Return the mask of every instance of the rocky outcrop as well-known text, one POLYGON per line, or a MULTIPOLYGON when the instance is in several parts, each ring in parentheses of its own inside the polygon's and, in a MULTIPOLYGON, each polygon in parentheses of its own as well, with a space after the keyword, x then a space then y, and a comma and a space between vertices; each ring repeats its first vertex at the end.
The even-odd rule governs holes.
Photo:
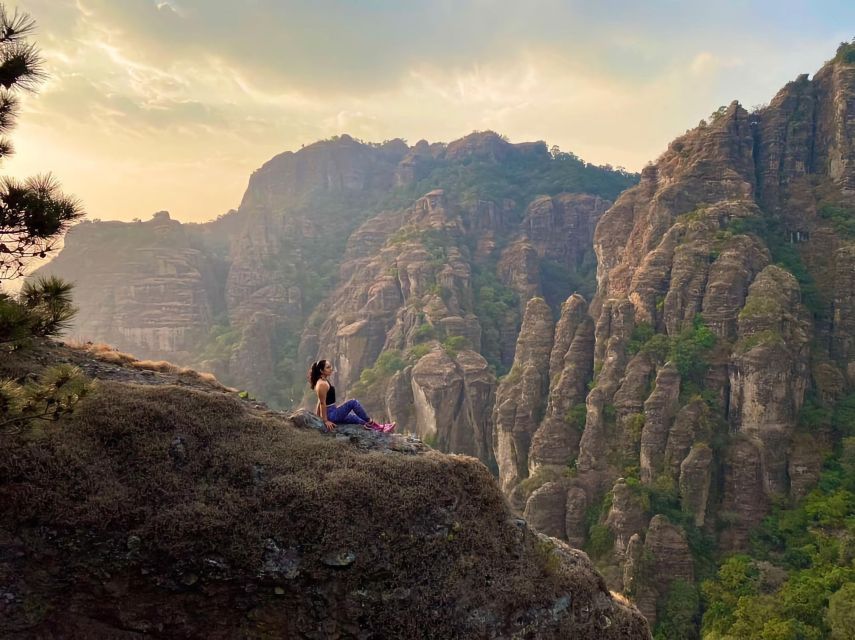
POLYGON ((841 368, 846 374, 849 388, 855 387, 855 245, 850 244, 837 250, 834 256, 835 267, 834 278, 835 284, 832 305, 833 310, 832 323, 833 328, 830 352, 839 363, 841 368))
MULTIPOLYGON (((645 554, 648 560, 647 574, 636 588, 642 592, 649 589, 656 594, 654 602, 666 596, 671 585, 679 580, 691 585, 694 581, 694 561, 682 528, 670 523, 665 516, 657 515, 650 522, 644 541, 645 554)), ((652 625, 656 623, 656 610, 645 607, 641 611, 652 625)), ((642 596, 639 601, 648 603, 652 600, 642 596)))
MULTIPOLYGON (((591 258, 591 242, 596 224, 611 202, 602 198, 585 194, 568 194, 552 197, 542 196, 535 199, 529 204, 519 228, 518 237, 503 251, 498 266, 498 275, 506 285, 517 291, 522 301, 547 293, 543 288, 544 276, 550 280, 555 279, 558 274, 552 273, 556 268, 571 272, 578 270, 591 258)), ((558 301, 548 300, 556 305, 558 301)))
POLYGON ((574 461, 577 455, 582 424, 578 420, 578 410, 584 403, 587 382, 591 377, 593 365, 594 325, 587 313, 587 303, 580 295, 574 294, 562 306, 561 315, 555 329, 555 340, 549 357, 549 375, 550 385, 544 418, 533 435, 528 464, 530 475, 544 465, 564 469, 574 461))
MULTIPOLYGON (((397 139, 374 148, 345 135, 310 145, 296 153, 287 152, 274 157, 252 175, 240 209, 247 223, 232 241, 225 293, 231 325, 240 336, 232 351, 230 374, 258 392, 268 394, 279 376, 277 352, 283 336, 297 335, 329 286, 323 283, 335 275, 335 262, 328 254, 344 245, 347 238, 366 217, 365 208, 394 186, 396 167, 408 151, 407 145, 397 139)), ((382 344, 376 346, 370 341, 377 338, 371 327, 350 326, 342 341, 353 343, 356 350, 367 349, 374 358, 382 344)), ((293 383, 289 380, 277 382, 283 386, 293 383)), ((288 356, 296 360, 296 353, 290 352, 288 356)))
POLYGON ((494 448, 499 470, 500 483, 504 491, 509 492, 523 479, 528 476, 528 459, 532 438, 544 412, 549 384, 549 358, 553 343, 553 324, 551 310, 542 298, 533 298, 527 303, 513 366, 507 376, 502 380, 496 393, 496 403, 493 417, 494 429, 494 448))
POLYGON ((612 503, 607 516, 605 522, 614 535, 614 545, 613 550, 619 560, 626 556, 632 537, 645 531, 647 524, 644 506, 637 493, 628 486, 625 480, 621 478, 616 483, 612 490, 612 503))
POLYGON ((534 200, 529 204, 520 229, 531 243, 539 258, 546 258, 568 267, 581 265, 582 261, 590 249, 596 223, 612 203, 602 198, 585 194, 567 194, 550 197, 541 197, 534 200))
POLYGON ((770 502, 765 490, 762 472, 762 457, 757 445, 748 439, 740 438, 730 445, 726 453, 723 472, 725 481, 721 518, 728 526, 721 536, 721 544, 726 548, 740 548, 747 543, 750 529, 760 523, 767 511, 770 502))
MULTIPOLYGON (((575 466, 570 474, 575 502, 589 509, 605 496, 609 509, 602 509, 590 541, 607 576, 622 576, 624 588, 651 621, 675 579, 694 581, 686 532, 657 513, 657 505, 679 506, 696 530, 716 535, 720 550, 744 550, 752 528, 760 523, 773 501, 803 497, 817 481, 820 462, 831 441, 829 410, 852 390, 853 221, 855 217, 855 136, 851 115, 855 109, 855 67, 838 57, 810 79, 804 75, 783 89, 768 106, 750 114, 736 102, 715 112, 710 119, 672 142, 662 156, 642 172, 640 184, 625 192, 600 219, 594 235, 598 288, 589 310, 595 321, 594 372, 575 466), (603 526, 615 538, 611 549, 605 553, 603 526), (812 412, 822 418, 802 415, 806 397, 812 412)), ((581 541, 588 532, 565 517, 564 535, 581 541)), ((526 505, 533 519, 543 497, 526 505)), ((556 345, 565 350, 568 340, 557 331, 556 345)))
MULTIPOLYGON (((81 296, 88 339, 106 339, 143 357, 168 358, 214 370, 222 379, 278 406, 298 405, 307 392, 303 374, 309 361, 331 359, 337 371, 335 382, 342 397, 358 393, 372 414, 394 418, 436 441, 437 447, 475 455, 493 468, 492 421, 495 373, 505 373, 512 364, 523 311, 529 298, 543 293, 555 310, 574 286, 591 289, 591 242, 594 226, 615 195, 635 177, 553 157, 544 143, 512 144, 493 132, 477 132, 447 145, 421 141, 410 148, 399 139, 373 145, 342 135, 276 156, 253 173, 239 210, 205 225, 181 225, 161 216, 150 223, 105 225, 107 238, 122 237, 121 247, 140 244, 134 251, 155 264, 115 270, 117 277, 77 286, 95 293, 81 296), (562 182, 594 192, 540 195, 542 176, 548 174, 550 193, 562 182), (441 346, 450 360, 442 364, 430 359, 417 368, 418 360, 441 346), (424 421, 448 413, 451 406, 455 426, 424 421), (419 378, 450 375, 443 385, 420 385, 419 378)), ((66 254, 74 254, 77 235, 72 232, 66 254)))
POLYGON ((644 425, 641 433, 639 462, 641 480, 649 484, 662 471, 668 435, 675 415, 679 406, 680 376, 674 365, 667 365, 659 369, 653 390, 644 405, 644 425))
POLYGON ((585 543, 587 536, 587 510, 590 505, 588 496, 584 488, 577 486, 571 486, 566 493, 565 527, 565 531, 567 538, 571 545, 581 548, 585 543))
POLYGON ((684 513, 691 514, 695 527, 702 527, 705 522, 709 501, 713 467, 713 452, 709 446, 703 443, 699 443, 694 446, 682 460, 679 472, 679 492, 681 499, 681 507, 684 513))
POLYGON ((414 432, 434 443, 440 449, 474 456, 490 464, 493 458, 491 420, 485 409, 492 405, 495 384, 493 375, 489 372, 486 360, 476 352, 469 350, 461 352, 453 356, 441 348, 436 348, 417 362, 410 373, 412 398, 415 414, 414 432))
POLYGON ((566 482, 547 482, 533 492, 527 501, 524 513, 527 522, 537 530, 545 534, 561 540, 566 539, 567 489, 566 482))
MULTIPOLYGON (((410 437, 369 433, 356 426, 329 434, 311 412, 287 416, 257 408, 220 386, 196 379, 190 387, 129 370, 137 384, 120 383, 122 366, 111 365, 114 371, 55 428, 34 442, 20 431, 0 431, 0 485, 0 578, 3 588, 0 634, 5 638, 55 637, 118 638, 148 635, 191 638, 334 637, 513 637, 612 639, 650 639, 649 627, 637 610, 613 597, 585 554, 535 532, 509 511, 495 480, 482 464, 468 457, 442 455, 410 437)), ((81 354, 52 347, 30 362, 15 362, 38 379, 42 367, 59 359, 81 362, 81 354)), ((104 371, 104 363, 94 363, 90 371, 104 371)))
POLYGON ((760 454, 764 491, 767 496, 784 495, 789 491, 787 472, 787 453, 796 425, 801 404, 809 379, 808 344, 810 337, 810 325, 800 304, 799 284, 791 274, 772 265, 761 272, 749 289, 749 294, 739 319, 739 341, 731 365, 730 417, 732 429, 754 442, 760 454))

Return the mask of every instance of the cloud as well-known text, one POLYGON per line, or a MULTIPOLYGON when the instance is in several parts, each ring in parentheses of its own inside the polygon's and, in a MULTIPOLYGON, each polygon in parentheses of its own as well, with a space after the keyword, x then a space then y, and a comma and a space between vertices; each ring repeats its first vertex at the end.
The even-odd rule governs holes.
POLYGON ((52 168, 99 216, 129 218, 167 207, 180 217, 211 217, 237 204, 250 172, 276 153, 344 132, 372 141, 399 137, 448 141, 476 129, 496 129, 516 141, 543 139, 594 162, 638 168, 664 150, 669 140, 735 97, 748 105, 769 100, 774 91, 801 72, 814 71, 843 37, 839 26, 855 21, 855 6, 784 1, 785 11, 769 3, 715 3, 534 0, 524 3, 496 0, 364 0, 360 2, 265 0, 24 0, 19 4, 38 21, 37 43, 42 47, 51 78, 37 95, 26 97, 21 127, 12 135, 19 152, 5 168, 20 176, 52 168))

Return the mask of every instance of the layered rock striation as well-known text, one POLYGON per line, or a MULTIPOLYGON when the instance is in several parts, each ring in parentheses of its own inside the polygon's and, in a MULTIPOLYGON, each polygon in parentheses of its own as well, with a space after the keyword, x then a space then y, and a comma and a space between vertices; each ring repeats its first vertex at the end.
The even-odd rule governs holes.
POLYGON ((111 222, 84 222, 71 229, 65 239, 65 249, 39 273, 56 273, 75 284, 74 299, 79 309, 71 335, 122 345, 150 358, 161 359, 168 356, 183 362, 191 360, 195 349, 221 310, 222 284, 217 278, 221 271, 219 257, 206 244, 195 225, 183 225, 164 212, 157 212, 150 220, 131 223, 111 222))

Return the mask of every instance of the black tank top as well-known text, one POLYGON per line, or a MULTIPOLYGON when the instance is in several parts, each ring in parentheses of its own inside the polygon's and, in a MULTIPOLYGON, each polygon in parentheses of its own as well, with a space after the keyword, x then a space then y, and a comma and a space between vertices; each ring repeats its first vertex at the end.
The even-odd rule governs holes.
POLYGON ((326 402, 327 406, 331 405, 336 403, 335 388, 331 383, 329 389, 326 396, 326 402))

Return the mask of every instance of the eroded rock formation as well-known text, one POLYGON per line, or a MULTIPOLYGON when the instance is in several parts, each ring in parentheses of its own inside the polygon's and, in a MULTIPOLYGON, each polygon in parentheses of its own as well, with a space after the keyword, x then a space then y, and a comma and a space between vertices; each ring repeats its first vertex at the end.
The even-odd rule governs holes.
MULTIPOLYGON (((527 498, 526 516, 557 536, 563 503, 563 536, 594 551, 611 587, 629 592, 651 622, 674 580, 694 581, 688 533, 714 538, 722 550, 744 549, 751 530, 768 514, 772 502, 803 497, 818 477, 819 462, 832 443, 829 426, 802 419, 803 405, 827 409, 853 391, 852 365, 853 235, 850 225, 855 218, 855 66, 836 59, 810 79, 804 75, 783 89, 766 108, 750 113, 735 102, 674 141, 657 161, 643 170, 640 184, 626 191, 601 218, 594 235, 598 288, 589 310, 594 322, 593 372, 581 438, 570 425, 551 423, 533 437, 531 471, 570 457, 572 464, 551 474, 516 474, 518 485, 502 485, 511 499, 527 498), (586 510, 588 525, 570 509, 586 510)), ((578 322, 556 328, 553 348, 564 352, 577 332, 578 322)), ((553 360, 549 377, 554 385, 559 371, 553 360)))
MULTIPOLYGON (((337 372, 336 384, 343 397, 357 390, 372 412, 396 419, 445 450, 471 454, 493 466, 492 412, 496 372, 505 373, 512 364, 523 310, 531 296, 545 294, 554 308, 571 292, 570 277, 583 281, 594 260, 590 242, 597 220, 611 203, 598 186, 596 195, 567 192, 545 197, 537 191, 538 169, 559 164, 575 184, 612 184, 611 196, 634 177, 552 157, 543 143, 512 144, 493 132, 476 133, 447 145, 421 141, 411 148, 398 139, 378 146, 341 136, 274 157, 252 175, 239 210, 205 225, 182 225, 161 215, 138 224, 96 223, 83 225, 71 234, 65 250, 49 269, 74 276, 82 312, 74 333, 87 339, 106 340, 141 357, 164 358, 213 370, 227 382, 282 406, 298 404, 306 390, 303 375, 307 363, 321 357, 333 359, 337 372), (523 200, 507 198, 502 184, 488 178, 495 173, 510 181, 523 200), (90 278, 109 270, 110 278, 90 278), (95 243, 107 249, 95 254, 95 243), (565 280, 552 282, 556 272, 565 280)), ((583 371, 566 383, 584 388, 583 371)))

